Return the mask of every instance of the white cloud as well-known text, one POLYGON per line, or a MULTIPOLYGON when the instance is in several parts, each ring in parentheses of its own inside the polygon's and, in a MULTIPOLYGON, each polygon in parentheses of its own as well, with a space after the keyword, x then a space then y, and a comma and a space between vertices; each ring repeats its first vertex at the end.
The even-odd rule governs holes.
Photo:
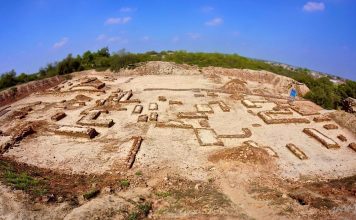
POLYGON ((208 13, 214 10, 214 7, 210 6, 205 6, 200 9, 205 13, 208 13))
POLYGON ((178 43, 180 40, 181 39, 177 36, 176 36, 172 38, 172 42, 174 43, 178 43))
POLYGON ((223 23, 223 19, 218 17, 216 18, 215 18, 211 20, 206 22, 205 25, 210 26, 217 26, 222 24, 223 23))
POLYGON ((124 13, 128 13, 136 11, 136 8, 126 7, 122 7, 121 9, 120 7, 120 12, 124 13))
POLYGON ((150 39, 150 37, 148 36, 144 36, 144 38, 143 36, 141 40, 145 42, 149 41, 150 39))
POLYGON ((64 36, 61 40, 55 43, 54 42, 53 48, 57 49, 61 48, 67 44, 69 40, 69 38, 65 37, 64 36))
POLYGON ((130 17, 122 17, 118 18, 108 18, 105 22, 105 24, 109 25, 120 24, 125 24, 129 22, 132 18, 130 17))
POLYGON ((123 38, 119 37, 111 37, 107 39, 108 43, 113 43, 126 44, 128 43, 128 39, 123 38))
POLYGON ((119 43, 124 44, 128 42, 128 40, 124 38, 122 38, 118 36, 108 36, 104 34, 102 34, 97 37, 98 42, 99 41, 105 42, 108 43, 119 43))
POLYGON ((202 37, 201 36, 201 35, 197 33, 187 33, 187 34, 191 39, 196 40, 202 37))
POLYGON ((232 34, 233 36, 238 37, 239 37, 241 33, 238 31, 234 31, 232 34))
POLYGON ((107 39, 107 36, 104 34, 102 34, 98 36, 97 39, 99 41, 101 41, 107 39))
POLYGON ((325 4, 322 2, 315 2, 309 1, 311 2, 307 2, 303 7, 303 10, 309 12, 320 11, 324 11, 325 9, 325 4))

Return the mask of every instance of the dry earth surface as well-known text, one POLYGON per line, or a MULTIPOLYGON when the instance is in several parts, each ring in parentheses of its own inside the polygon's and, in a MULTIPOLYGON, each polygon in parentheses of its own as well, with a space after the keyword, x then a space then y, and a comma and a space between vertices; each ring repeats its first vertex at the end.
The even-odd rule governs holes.
MULTIPOLYGON (((293 103, 288 102, 288 91, 294 80, 264 71, 258 71, 210 67, 205 68, 161 62, 150 62, 133 69, 123 70, 118 73, 89 71, 70 74, 70 78, 52 80, 54 87, 43 86, 43 90, 24 85, 22 95, 11 101, 6 90, 2 95, 4 103, 0 109, 0 219, 241 219, 356 219, 356 155, 355 116, 326 110, 306 100, 299 98, 293 103)), ((309 89, 304 85, 296 84, 300 94, 305 94, 309 89)))

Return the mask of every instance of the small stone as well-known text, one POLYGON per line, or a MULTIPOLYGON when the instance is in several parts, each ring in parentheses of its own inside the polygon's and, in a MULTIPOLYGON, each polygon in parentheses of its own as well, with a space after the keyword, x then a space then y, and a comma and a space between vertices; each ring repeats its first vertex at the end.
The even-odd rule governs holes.
POLYGON ((108 186, 104 188, 103 191, 105 193, 112 193, 115 191, 110 187, 108 186))
POLYGON ((57 199, 57 202, 60 203, 64 202, 64 198, 61 196, 60 195, 57 199))

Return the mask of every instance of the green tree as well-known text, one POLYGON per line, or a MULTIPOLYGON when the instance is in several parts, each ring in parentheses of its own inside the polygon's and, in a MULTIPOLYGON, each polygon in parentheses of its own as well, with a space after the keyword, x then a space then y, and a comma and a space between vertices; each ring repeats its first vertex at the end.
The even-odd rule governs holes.
POLYGON ((110 53, 108 47, 103 47, 105 48, 102 48, 97 51, 97 55, 103 57, 110 57, 110 53))
POLYGON ((0 80, 0 89, 8 88, 9 87, 13 86, 17 84, 16 78, 16 74, 15 70, 11 70, 11 71, 5 73, 1 75, 0 80))

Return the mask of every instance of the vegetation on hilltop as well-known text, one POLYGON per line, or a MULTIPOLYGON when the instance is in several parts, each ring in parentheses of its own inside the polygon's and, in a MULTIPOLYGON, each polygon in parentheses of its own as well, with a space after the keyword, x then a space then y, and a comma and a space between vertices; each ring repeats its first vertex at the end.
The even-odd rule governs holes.
POLYGON ((264 70, 292 78, 299 82, 304 83, 310 88, 310 92, 304 97, 327 109, 337 108, 342 100, 347 97, 351 97, 356 98, 356 82, 348 80, 344 84, 336 85, 330 81, 329 77, 316 78, 312 77, 307 69, 288 70, 280 66, 273 65, 262 61, 251 59, 234 54, 206 53, 192 53, 184 51, 165 51, 159 52, 151 51, 144 53, 131 53, 127 52, 123 49, 115 53, 110 54, 109 49, 106 47, 95 52, 87 51, 82 55, 74 57, 70 54, 65 58, 59 62, 51 63, 40 69, 37 73, 31 74, 22 73, 18 75, 12 70, 1 75, 0 80, 0 90, 23 83, 35 80, 42 79, 58 75, 63 75, 78 71, 90 69, 105 70, 109 68, 113 71, 118 71, 122 68, 131 67, 135 64, 148 61, 169 61, 181 64, 185 64, 196 65, 200 67, 215 66, 229 68, 243 68, 257 70, 264 70))

